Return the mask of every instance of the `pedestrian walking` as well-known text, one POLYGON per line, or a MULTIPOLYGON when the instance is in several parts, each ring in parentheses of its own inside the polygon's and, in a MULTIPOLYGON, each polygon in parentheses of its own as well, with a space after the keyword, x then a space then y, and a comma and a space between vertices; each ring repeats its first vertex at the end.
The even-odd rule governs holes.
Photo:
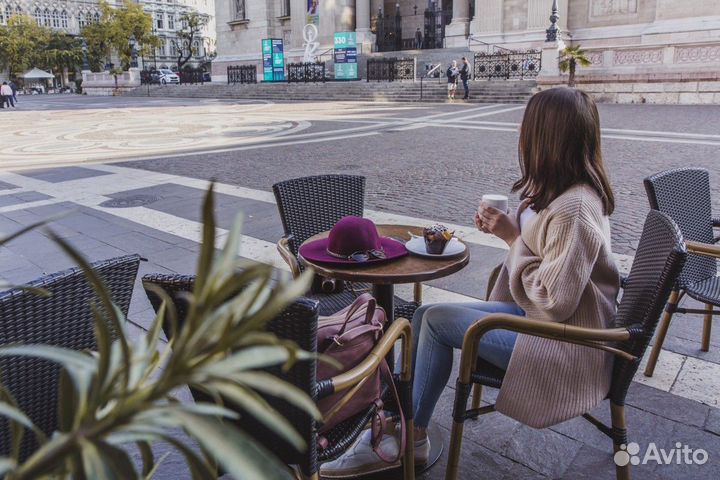
POLYGON ((422 49, 423 45, 423 35, 419 26, 416 30, 415 35, 416 49, 422 49))
POLYGON ((454 102, 457 88, 458 79, 459 71, 457 67, 457 61, 453 59, 451 66, 447 69, 446 74, 448 81, 448 99, 454 102))
POLYGON ((10 80, 9 85, 11 87, 13 94, 12 92, 12 97, 15 104, 17 104, 17 90, 18 88, 16 83, 12 80, 10 80))
POLYGON ((471 71, 469 62, 465 56, 462 59, 463 64, 460 70, 460 78, 461 78, 464 90, 464 95, 463 99, 465 100, 469 99, 469 80, 471 75, 471 71))
POLYGON ((15 107, 12 97, 12 90, 10 86, 9 86, 7 82, 3 82, 0 88, 0 95, 2 98, 2 105, 4 109, 7 104, 7 108, 10 108, 10 106, 15 107))

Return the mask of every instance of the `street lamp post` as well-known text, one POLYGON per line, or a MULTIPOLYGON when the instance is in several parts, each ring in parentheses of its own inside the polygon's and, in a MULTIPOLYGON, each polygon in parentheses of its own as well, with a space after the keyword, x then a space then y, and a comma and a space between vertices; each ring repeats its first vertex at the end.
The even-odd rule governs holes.
POLYGON ((546 42, 553 42, 557 41, 560 33, 557 23, 559 19, 559 10, 557 0, 553 0, 552 10, 550 18, 551 23, 550 27, 546 31, 546 42))
POLYGON ((130 36, 131 57, 130 68, 138 68, 138 63, 137 61, 138 57, 138 53, 136 41, 134 36, 130 36))
POLYGON ((81 50, 82 48, 83 58, 82 71, 85 71, 90 70, 87 52, 88 54, 88 49, 86 40, 83 37, 82 41, 82 45, 81 50))

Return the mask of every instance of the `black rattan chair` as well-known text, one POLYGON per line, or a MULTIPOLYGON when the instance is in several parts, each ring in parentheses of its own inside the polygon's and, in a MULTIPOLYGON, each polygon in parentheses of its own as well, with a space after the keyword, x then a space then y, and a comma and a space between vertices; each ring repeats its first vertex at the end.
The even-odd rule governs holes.
MULTIPOLYGON (((288 420, 310 447, 302 453, 237 407, 241 418, 239 426, 288 465, 297 465, 300 474, 306 478, 319 479, 319 464, 339 457, 352 445, 374 416, 376 410, 375 406, 340 424, 324 435, 323 448, 318 447, 317 427, 313 419, 288 403, 274 397, 265 397, 268 402, 288 420)), ((290 340, 306 351, 317 352, 318 300, 299 298, 270 323, 268 329, 280 338, 290 340)), ((272 372, 299 388, 316 401, 337 391, 348 391, 378 368, 369 357, 354 373, 341 384, 334 379, 324 381, 320 385, 316 380, 316 361, 299 362, 286 373, 277 369, 272 372)), ((402 318, 390 326, 375 349, 373 358, 384 358, 398 339, 403 339, 404 372, 397 382, 405 412, 411 413, 407 418, 409 431, 412 429, 412 402, 410 390, 410 323, 402 318)), ((153 308, 157 311, 162 301, 150 286, 160 287, 175 301, 180 327, 184 321, 188 310, 187 300, 183 293, 192 291, 196 277, 188 275, 149 274, 143 277, 142 281, 153 308)), ((414 477, 413 448, 407 447, 404 464, 411 466, 404 473, 405 480, 410 480, 414 477)), ((192 389, 193 397, 198 400, 211 401, 203 392, 192 389)), ((166 335, 170 334, 170 330, 164 328, 166 335)))
MULTIPOLYGON (((97 298, 92 288, 79 268, 72 268, 31 282, 27 286, 45 289, 52 294, 48 297, 42 297, 18 288, 0 292, 0 344, 44 344, 85 351, 95 350, 96 346, 91 305, 97 298)), ((45 434, 49 436, 58 429, 57 411, 59 366, 53 362, 27 357, 9 357, 0 359, 0 381, 12 394, 20 407, 45 434)), ((109 260, 93 263, 93 267, 103 279, 119 309, 126 315, 129 308, 140 259, 139 255, 129 255, 109 260)), ((11 444, 9 426, 5 420, 0 420, 0 456, 9 454, 11 444)), ((31 432, 27 431, 22 443, 20 459, 24 459, 30 456, 38 446, 31 432)))
MULTIPOLYGON (((603 350, 616 355, 609 395, 612 423, 610 427, 586 412, 583 417, 612 439, 615 451, 628 442, 624 407, 626 394, 654 332, 661 314, 686 260, 687 252, 681 233, 672 219, 660 212, 651 211, 647 217, 630 274, 625 283, 625 289, 614 321, 615 329, 592 329, 534 320, 523 317, 501 314, 490 315, 475 323, 465 334, 453 413, 454 419, 446 480, 454 480, 457 476, 464 421, 494 411, 494 405, 467 409, 467 402, 474 383, 477 392, 483 386, 501 388, 505 372, 477 358, 478 340, 488 331, 499 328, 603 350)), ((617 466, 618 479, 629 479, 629 466, 617 466)))
POLYGON ((717 272, 717 258, 720 258, 720 246, 714 245, 720 238, 714 238, 713 227, 720 227, 720 218, 713 219, 709 175, 708 170, 697 168, 681 168, 658 173, 645 179, 644 183, 651 208, 669 215, 678 225, 688 244, 690 255, 667 304, 645 371, 645 376, 652 376, 669 327, 670 322, 674 313, 704 314, 704 323, 701 350, 707 352, 709 348, 713 315, 720 315, 720 278, 717 272), (677 307, 685 294, 692 298, 705 304, 705 310, 677 307))
MULTIPOLYGON (((319 233, 329 230, 342 218, 350 215, 362 217, 364 210, 365 186, 365 177, 346 175, 322 175, 293 179, 276 183, 273 188, 285 235, 278 243, 278 250, 291 269, 293 275, 298 276, 303 270, 303 266, 298 260, 298 248, 309 238, 319 233)), ((370 286, 363 284, 354 284, 349 288, 339 281, 316 278, 309 296, 320 301, 320 315, 329 315, 342 309, 354 301, 355 296, 354 290, 368 290, 370 286)), ((415 288, 414 302, 407 302, 397 297, 395 299, 395 317, 411 318, 421 301, 421 290, 419 284, 415 288)))

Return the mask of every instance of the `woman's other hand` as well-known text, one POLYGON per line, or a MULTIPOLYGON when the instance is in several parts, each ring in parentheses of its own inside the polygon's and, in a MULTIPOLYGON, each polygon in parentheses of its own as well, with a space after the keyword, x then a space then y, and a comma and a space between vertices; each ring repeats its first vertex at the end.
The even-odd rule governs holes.
POLYGON ((479 213, 476 217, 476 223, 482 231, 493 234, 505 241, 508 245, 512 245, 520 234, 520 229, 515 218, 497 209, 482 203, 479 213))

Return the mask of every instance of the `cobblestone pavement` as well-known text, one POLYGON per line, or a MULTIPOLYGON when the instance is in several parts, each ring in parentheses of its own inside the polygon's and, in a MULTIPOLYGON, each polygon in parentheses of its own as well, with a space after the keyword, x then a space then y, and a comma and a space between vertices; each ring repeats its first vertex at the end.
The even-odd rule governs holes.
MULTIPOLYGON (((203 154, 195 152, 115 164, 96 163, 93 156, 105 148, 101 142, 87 155, 75 150, 77 165, 53 169, 57 159, 50 150, 45 159, 22 153, 6 154, 16 135, 0 131, 0 161, 14 161, 11 170, 0 163, 0 233, 7 233, 45 217, 72 210, 72 214, 55 222, 52 227, 94 261, 128 253, 139 253, 150 260, 141 264, 141 272, 192 273, 199 239, 199 204, 208 177, 219 179, 217 213, 221 237, 239 208, 246 214, 242 256, 284 267, 273 245, 282 232, 270 186, 274 181, 306 174, 337 172, 361 173, 368 176, 367 215, 378 222, 422 224, 444 220, 469 244, 473 262, 463 271, 425 286, 425 302, 466 301, 481 297, 489 269, 505 255, 500 241, 469 228, 468 218, 481 193, 506 191, 517 174, 515 145, 521 107, 494 105, 295 104, 266 105, 264 113, 243 113, 246 122, 263 127, 264 122, 306 122, 305 130, 277 138, 236 143, 207 138, 203 154), (122 201, 140 196, 148 202, 137 207, 122 201), (24 159, 45 169, 20 169, 24 159), (121 208, 109 208, 105 202, 118 199, 121 208)), ((672 323, 654 378, 635 377, 628 399, 629 440, 669 449, 677 442, 710 452, 707 465, 645 465, 634 468, 634 479, 703 479, 720 477, 720 330, 714 329, 709 353, 698 352, 702 317, 678 316, 672 323)), ((700 165, 710 169, 718 202, 720 136, 712 128, 720 119, 720 107, 601 106, 605 132, 605 152, 619 201, 613 232, 616 252, 630 255, 647 208, 641 182, 645 175, 671 166, 700 165), (703 123, 692 130, 694 117, 703 123)), ((610 442, 582 419, 566 422, 550 429, 533 430, 496 413, 467 424, 460 478, 614 478, 610 442)), ((123 131, 128 116, 114 114, 124 103, 148 123, 190 105, 201 116, 206 101, 176 101, 107 98, 35 97, 21 100, 24 112, 3 112, 8 118, 18 113, 55 116, 53 148, 62 149, 70 136, 93 130, 95 120, 83 124, 84 110, 105 111, 117 131, 123 131)), ((19 284, 71 266, 43 232, 37 231, 0 249, 0 277, 19 284)), ((142 335, 152 320, 152 311, 138 280, 129 313, 131 336, 142 335)), ((452 379, 433 417, 448 442, 453 391, 452 379)), ((156 479, 189 478, 178 455, 171 455, 156 479)), ((134 148, 117 147, 108 139, 108 155, 138 156, 134 148)), ((445 456, 438 465, 418 478, 431 480, 444 477, 445 456)), ((207 101, 216 122, 219 107, 245 108, 235 102, 207 101)), ((593 414, 607 421, 608 409, 604 402, 593 414)), ((411 288, 402 286, 397 293, 408 298, 411 288)), ((493 401, 496 392, 488 389, 484 401, 493 401)), ((625 270, 630 258, 620 255, 625 270)))

